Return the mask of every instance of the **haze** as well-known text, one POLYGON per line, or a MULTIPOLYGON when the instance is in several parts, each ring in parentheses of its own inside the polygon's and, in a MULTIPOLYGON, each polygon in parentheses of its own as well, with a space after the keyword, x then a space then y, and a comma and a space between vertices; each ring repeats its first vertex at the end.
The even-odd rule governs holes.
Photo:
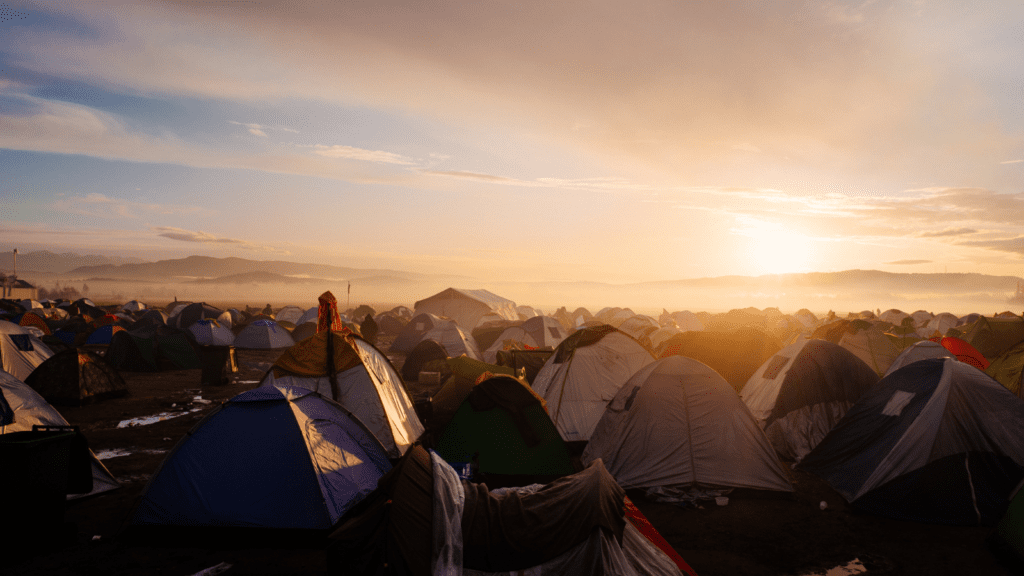
POLYGON ((492 283, 593 281, 619 284, 707 277, 860 269, 896 272, 1020 275, 1024 243, 1024 112, 1024 4, 1016 0, 975 4, 951 1, 837 2, 285 2, 7 2, 0 3, 0 242, 21 249, 166 259, 198 254, 390 269, 470 278, 462 287, 498 287, 492 283))

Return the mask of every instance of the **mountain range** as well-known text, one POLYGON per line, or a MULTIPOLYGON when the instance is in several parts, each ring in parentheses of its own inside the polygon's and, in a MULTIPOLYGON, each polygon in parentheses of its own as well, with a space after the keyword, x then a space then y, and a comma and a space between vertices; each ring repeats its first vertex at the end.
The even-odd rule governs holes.
MULTIPOLYGON (((35 273, 50 274, 62 274, 83 266, 96 266, 130 264, 146 262, 139 258, 96 255, 81 255, 73 253, 63 253, 59 254, 46 250, 30 252, 19 252, 17 256, 18 276, 35 273)), ((9 274, 14 271, 14 255, 12 249, 0 252, 0 271, 9 274)))

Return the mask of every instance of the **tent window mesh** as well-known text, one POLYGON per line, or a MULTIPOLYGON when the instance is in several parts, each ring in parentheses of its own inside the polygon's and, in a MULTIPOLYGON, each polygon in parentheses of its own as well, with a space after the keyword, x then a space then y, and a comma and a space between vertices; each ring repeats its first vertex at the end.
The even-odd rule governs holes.
POLYGON ((763 378, 770 380, 774 380, 779 374, 790 358, 779 355, 775 355, 771 360, 763 373, 763 378))
POLYGON ((17 349, 21 351, 30 352, 34 350, 34 348, 29 335, 25 334, 13 334, 9 336, 17 349))

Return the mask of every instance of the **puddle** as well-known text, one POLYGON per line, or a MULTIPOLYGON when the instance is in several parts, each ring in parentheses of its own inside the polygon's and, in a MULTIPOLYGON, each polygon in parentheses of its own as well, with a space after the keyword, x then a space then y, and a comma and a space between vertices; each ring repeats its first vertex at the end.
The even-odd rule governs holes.
POLYGON ((167 452, 167 450, 150 449, 146 450, 133 451, 126 449, 110 449, 96 452, 96 457, 100 460, 104 460, 112 458, 127 456, 137 452, 138 453, 151 454, 162 454, 167 452))
POLYGON ((866 573, 867 569, 861 562, 859 558, 855 558, 845 565, 837 566, 830 569, 824 572, 814 572, 805 574, 802 576, 846 576, 856 574, 866 573))
POLYGON ((116 428, 123 428, 148 425, 200 411, 199 407, 187 411, 177 412, 166 412, 151 416, 135 418, 130 419, 119 422, 116 428))

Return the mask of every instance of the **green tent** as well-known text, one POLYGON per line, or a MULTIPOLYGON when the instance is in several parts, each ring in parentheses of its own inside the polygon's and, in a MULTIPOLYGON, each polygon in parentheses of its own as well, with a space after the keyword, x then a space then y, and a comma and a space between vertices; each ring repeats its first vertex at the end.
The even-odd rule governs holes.
POLYGON ((575 472, 567 449, 545 409, 543 400, 538 397, 522 382, 509 376, 499 375, 472 386, 449 422, 438 432, 435 450, 445 460, 457 466, 471 463, 476 481, 482 481, 493 487, 522 485, 536 482, 545 483, 559 477, 575 472))
POLYGON ((1024 376, 1024 341, 1007 350, 998 357, 992 360, 985 372, 1019 397, 1024 398, 1024 390, 1022 386, 1022 376, 1024 376))
POLYGON ((966 329, 962 338, 979 351, 986 359, 993 360, 999 357, 1005 352, 1024 341, 1024 318, 1017 317, 1011 318, 983 317, 978 318, 970 327, 960 327, 966 329))

